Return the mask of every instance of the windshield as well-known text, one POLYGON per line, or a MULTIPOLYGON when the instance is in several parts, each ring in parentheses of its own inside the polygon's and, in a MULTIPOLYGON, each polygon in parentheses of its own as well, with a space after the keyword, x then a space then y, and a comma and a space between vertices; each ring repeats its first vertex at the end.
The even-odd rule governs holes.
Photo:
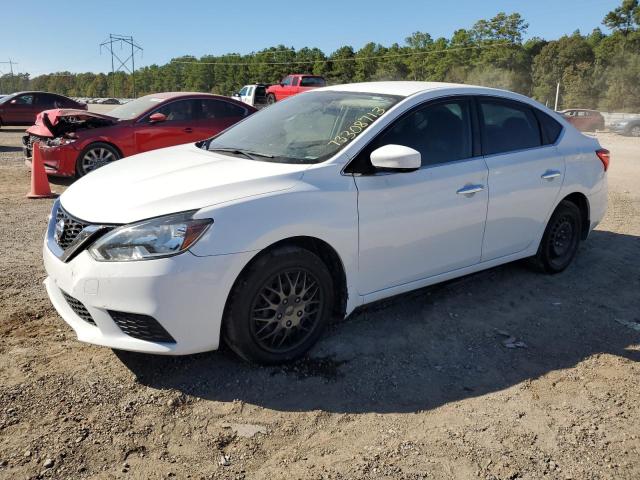
POLYGON ((358 136, 403 97, 365 93, 330 91, 315 92, 297 95, 264 109, 213 138, 208 145, 208 149, 213 151, 218 149, 227 150, 228 155, 244 151, 259 155, 259 160, 286 163, 317 163, 329 158, 358 136))
POLYGON ((147 95, 119 106, 108 112, 107 115, 123 120, 127 120, 136 118, 141 114, 156 105, 157 105, 166 100, 165 98, 159 98, 153 95, 147 95))
POLYGON ((15 96, 14 94, 10 94, 8 95, 0 95, 0 104, 4 103, 14 98, 15 96))

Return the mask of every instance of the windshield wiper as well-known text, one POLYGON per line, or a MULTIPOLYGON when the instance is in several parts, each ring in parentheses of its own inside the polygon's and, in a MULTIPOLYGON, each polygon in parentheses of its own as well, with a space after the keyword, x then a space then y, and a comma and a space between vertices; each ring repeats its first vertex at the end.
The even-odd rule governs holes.
POLYGON ((219 148, 210 148, 207 150, 212 151, 225 152, 229 153, 242 155, 252 160, 256 160, 256 157, 270 158, 274 158, 273 155, 241 149, 235 148, 226 148, 223 147, 219 148))

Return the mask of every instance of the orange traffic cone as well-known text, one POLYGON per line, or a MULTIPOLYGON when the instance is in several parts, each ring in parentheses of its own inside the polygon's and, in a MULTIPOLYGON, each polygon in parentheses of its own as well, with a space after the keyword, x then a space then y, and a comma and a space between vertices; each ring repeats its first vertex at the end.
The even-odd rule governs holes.
POLYGON ((52 198, 56 196, 51 191, 47 176, 41 156, 39 141, 32 144, 31 189, 26 198, 52 198))

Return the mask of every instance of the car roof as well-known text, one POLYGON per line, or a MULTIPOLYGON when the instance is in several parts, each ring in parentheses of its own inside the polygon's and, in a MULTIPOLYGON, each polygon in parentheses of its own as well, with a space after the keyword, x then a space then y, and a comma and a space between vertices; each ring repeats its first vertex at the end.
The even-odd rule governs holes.
POLYGON ((393 95, 408 97, 416 94, 425 92, 445 89, 450 90, 463 90, 467 91, 474 90, 485 90, 489 93, 507 93, 513 96, 513 92, 497 89, 473 85, 468 85, 452 83, 438 82, 404 81, 382 81, 380 82, 367 82, 336 85, 315 89, 315 91, 323 90, 358 92, 393 95))
POLYGON ((597 110, 581 108, 568 108, 563 110, 559 113, 562 113, 570 111, 583 111, 588 112, 601 113, 597 110))
POLYGON ((190 96, 199 96, 220 97, 222 96, 209 93, 197 92, 160 92, 146 95, 144 96, 167 99, 190 96))
POLYGON ((8 96, 15 96, 27 94, 47 94, 65 97, 70 98, 58 93, 53 92, 39 91, 19 91, 21 92, 16 92, 9 94, 5 95, 8 96))

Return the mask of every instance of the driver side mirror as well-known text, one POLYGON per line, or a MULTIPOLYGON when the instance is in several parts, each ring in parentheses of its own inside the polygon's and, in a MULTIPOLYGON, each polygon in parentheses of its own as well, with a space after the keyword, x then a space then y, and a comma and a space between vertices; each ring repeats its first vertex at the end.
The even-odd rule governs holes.
POLYGON ((388 144, 373 151, 370 155, 371 162, 374 167, 381 170, 402 172, 418 170, 421 166, 421 153, 411 148, 400 145, 388 144))
POLYGON ((232 97, 239 98, 241 97, 240 93, 238 92, 235 93, 234 94, 233 92, 232 97))
POLYGON ((150 122, 153 123, 162 122, 166 121, 167 118, 165 114, 158 112, 152 114, 149 118, 150 122))

